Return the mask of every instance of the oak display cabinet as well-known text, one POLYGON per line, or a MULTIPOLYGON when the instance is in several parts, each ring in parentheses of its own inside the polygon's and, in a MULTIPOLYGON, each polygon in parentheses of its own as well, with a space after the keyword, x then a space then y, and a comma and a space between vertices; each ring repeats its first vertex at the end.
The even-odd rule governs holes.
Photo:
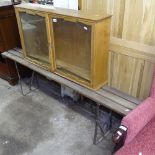
POLYGON ((107 83, 108 61, 108 49, 109 45, 111 16, 103 14, 86 13, 81 11, 70 10, 57 8, 49 8, 41 6, 34 4, 22 4, 17 6, 16 7, 16 14, 18 21, 23 51, 27 59, 34 63, 38 64, 42 67, 48 66, 48 69, 63 77, 82 85, 89 88, 93 89, 97 89, 107 83))

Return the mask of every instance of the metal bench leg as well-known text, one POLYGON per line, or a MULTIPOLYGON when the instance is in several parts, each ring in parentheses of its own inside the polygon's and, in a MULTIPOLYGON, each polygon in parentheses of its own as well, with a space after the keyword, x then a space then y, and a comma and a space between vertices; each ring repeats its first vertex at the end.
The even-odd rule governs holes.
POLYGON ((100 119, 100 105, 98 104, 96 108, 96 113, 95 128, 94 137, 93 144, 95 144, 95 145, 101 142, 103 139, 107 134, 107 132, 108 134, 112 126, 112 114, 111 112, 109 113, 107 118, 105 122, 103 123, 105 124, 101 124, 100 119), (102 134, 102 135, 98 140, 97 138, 98 132, 98 128, 99 128, 102 134))
POLYGON ((34 71, 33 70, 32 75, 30 80, 30 84, 29 89, 30 91, 34 91, 38 89, 39 87, 39 82, 37 74, 36 75, 34 71), (32 90, 32 86, 34 79, 35 77, 37 87, 33 89, 32 90))
POLYGON ((37 88, 33 90, 32 89, 32 85, 34 80, 35 74, 34 70, 32 73, 32 75, 30 81, 29 87, 29 91, 26 93, 24 93, 23 86, 21 79, 21 78, 20 74, 19 69, 16 61, 15 64, 15 65, 18 77, 21 91, 22 95, 25 96, 27 95, 33 91, 39 88, 38 78, 36 75, 36 78, 37 88))
POLYGON ((23 87, 20 74, 19 71, 17 63, 15 61, 15 65, 18 77, 21 91, 22 95, 25 96, 27 94, 24 94, 23 87))

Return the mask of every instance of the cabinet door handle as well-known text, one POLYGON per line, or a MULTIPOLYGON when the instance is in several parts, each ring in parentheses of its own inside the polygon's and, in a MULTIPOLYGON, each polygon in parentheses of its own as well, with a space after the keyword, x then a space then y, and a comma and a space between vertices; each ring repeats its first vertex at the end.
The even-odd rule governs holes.
POLYGON ((73 22, 77 22, 77 20, 76 19, 68 18, 64 17, 66 18, 52 18, 52 21, 55 23, 59 21, 59 20, 64 21, 73 22))
POLYGON ((57 23, 58 21, 58 19, 56 18, 54 18, 52 19, 53 23, 57 23))
POLYGON ((87 32, 88 28, 87 26, 82 27, 85 29, 83 30, 86 30, 87 32))

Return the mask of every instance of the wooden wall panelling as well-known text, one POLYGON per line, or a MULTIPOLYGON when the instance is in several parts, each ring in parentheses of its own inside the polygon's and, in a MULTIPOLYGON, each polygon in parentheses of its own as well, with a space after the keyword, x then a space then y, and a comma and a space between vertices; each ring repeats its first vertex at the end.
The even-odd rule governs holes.
POLYGON ((93 11, 97 12, 101 11, 113 14, 112 20, 111 33, 112 38, 110 47, 109 58, 109 69, 108 73, 109 77, 108 76, 109 86, 113 87, 129 94, 130 95, 137 97, 141 99, 145 99, 149 94, 150 89, 152 80, 153 68, 155 61, 155 4, 155 0, 107 0, 109 1, 101 0, 96 1, 92 0, 82 0, 82 10, 87 11, 93 11))
POLYGON ((130 93, 128 93, 132 96, 139 98, 140 90, 141 90, 141 86, 143 75, 144 65, 145 61, 141 59, 134 59, 136 60, 135 63, 135 69, 134 67, 132 74, 133 72, 132 76, 130 88, 130 93))
POLYGON ((154 67, 154 63, 153 63, 146 61, 145 62, 143 73, 142 80, 140 87, 140 90, 138 98, 143 99, 147 98, 149 95, 150 90, 152 82, 153 73, 154 67))
POLYGON ((151 45, 155 45, 155 41, 152 35, 153 32, 155 28, 154 24, 155 20, 155 1, 153 0, 136 0, 132 1, 130 0, 126 0, 124 16, 123 32, 122 37, 124 39, 135 41, 151 45))
POLYGON ((81 10, 82 8, 82 0, 78 0, 78 9, 81 10))
POLYGON ((154 26, 152 27, 154 27, 151 38, 152 38, 151 42, 149 42, 153 45, 155 45, 154 41, 155 43, 155 18, 154 20, 154 26))
POLYGON ((122 34, 123 26, 124 18, 125 4, 125 0, 116 0, 115 2, 114 0, 113 8, 110 9, 112 9, 111 13, 113 14, 112 20, 112 24, 111 35, 115 37, 122 38, 122 34))
POLYGON ((137 97, 139 85, 140 80, 139 80, 142 75, 142 70, 144 63, 144 61, 139 59, 133 58, 135 57, 130 57, 125 55, 113 52, 111 52, 111 62, 113 61, 112 65, 111 63, 110 73, 111 71, 110 86, 111 86, 124 92, 135 97, 137 97))
POLYGON ((151 86, 153 71, 153 69, 154 63, 149 62, 144 60, 128 56, 119 53, 111 52, 110 53, 110 66, 109 70, 110 74, 109 79, 109 85, 130 95, 136 97, 140 99, 142 99, 146 98, 149 94, 149 93, 151 86))
POLYGON ((103 12, 107 13, 107 11, 108 1, 106 0, 96 0, 98 1, 90 0, 81 0, 81 8, 83 11, 90 12, 103 12))
POLYGON ((155 8, 155 1, 153 0, 102 0, 96 0, 98 1, 90 0, 81 0, 81 6, 82 10, 87 11, 100 12, 104 12, 108 13, 113 14, 112 21, 112 36, 129 40, 140 42, 145 44, 154 45, 155 45, 155 8))
POLYGON ((151 61, 149 62, 155 63, 155 46, 151 46, 144 44, 143 44, 136 42, 130 41, 119 39, 115 37, 111 37, 111 41, 110 48, 111 51, 123 54, 129 56, 137 58, 146 60, 147 61, 151 61))
POLYGON ((110 51, 109 66, 109 85, 130 95, 141 99, 145 99, 149 94, 149 93, 151 86, 153 71, 153 67, 155 63, 155 47, 146 45, 139 43, 127 41, 123 41, 122 39, 112 38, 111 41, 110 51))
POLYGON ((111 86, 112 84, 112 76, 113 62, 113 52, 109 51, 109 56, 108 61, 109 59, 108 64, 108 86, 111 86))

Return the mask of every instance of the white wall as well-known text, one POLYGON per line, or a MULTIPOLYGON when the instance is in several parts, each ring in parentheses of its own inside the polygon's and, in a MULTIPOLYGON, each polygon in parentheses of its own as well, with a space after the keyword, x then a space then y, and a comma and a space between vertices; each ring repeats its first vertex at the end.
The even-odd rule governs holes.
POLYGON ((78 10, 78 0, 53 0, 55 8, 56 7, 58 7, 71 9, 78 10))

